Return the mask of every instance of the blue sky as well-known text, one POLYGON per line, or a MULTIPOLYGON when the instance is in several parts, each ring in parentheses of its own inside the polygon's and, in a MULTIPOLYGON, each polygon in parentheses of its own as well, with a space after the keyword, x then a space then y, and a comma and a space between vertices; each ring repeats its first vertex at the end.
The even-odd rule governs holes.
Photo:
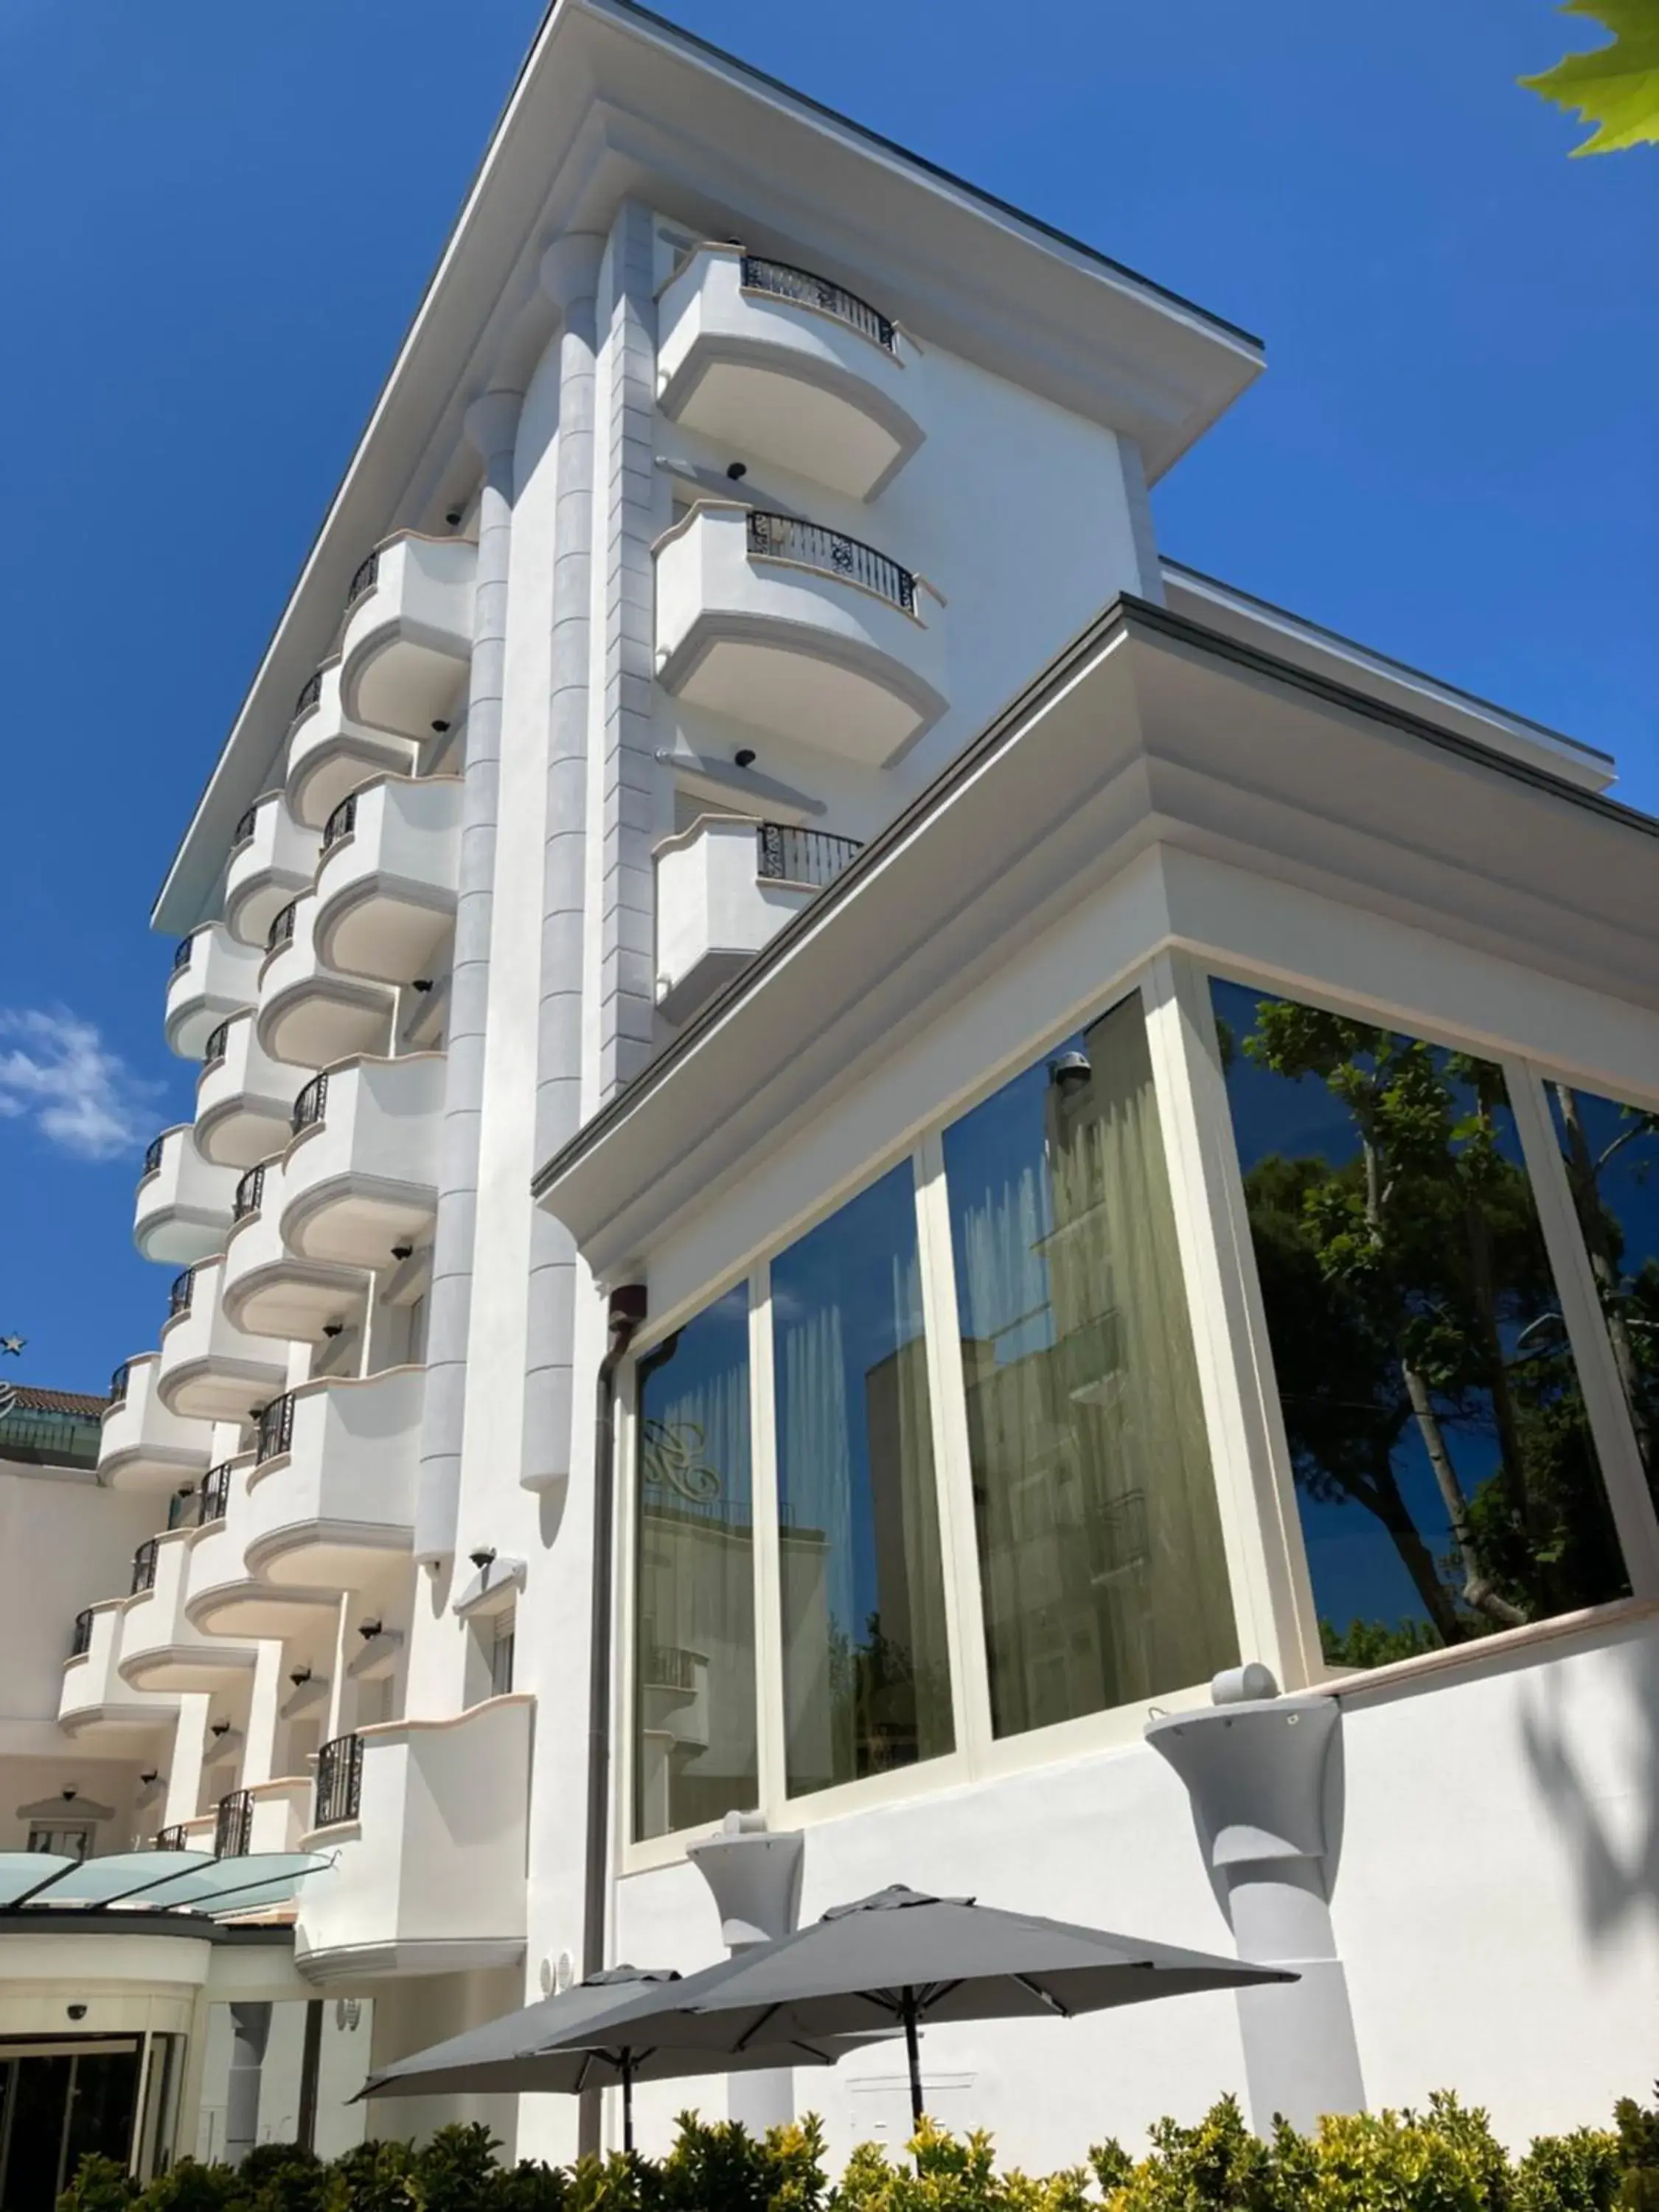
MULTIPOLYGON (((0 0, 0 177, 9 521, 0 588, 9 644, 0 1022, 0 1328, 31 1340, 12 1377, 96 1388, 118 1358, 155 1344, 167 1279, 130 1246, 131 1192, 147 1136, 188 1112, 193 1087, 160 1036, 168 948, 147 933, 149 902, 392 353, 542 8, 537 0, 0 0)), ((976 0, 848 0, 812 9, 764 0, 672 0, 687 26, 1264 336, 1268 375, 1155 496, 1170 552, 1616 751, 1631 801, 1659 809, 1652 641, 1659 534, 1654 365, 1659 348, 1659 154, 1568 162, 1576 127, 1512 83, 1590 36, 1537 0, 1408 0, 1364 11, 1298 0, 1054 0, 1009 13, 976 0)))

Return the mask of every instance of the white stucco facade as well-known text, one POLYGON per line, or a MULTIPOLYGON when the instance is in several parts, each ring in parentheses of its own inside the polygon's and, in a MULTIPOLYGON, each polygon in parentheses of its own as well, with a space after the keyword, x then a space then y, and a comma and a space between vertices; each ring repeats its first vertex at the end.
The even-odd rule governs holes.
MULTIPOLYGON (((139 1232, 180 1274, 104 1419, 103 1487, 20 1477, 0 1506, 78 1578, 12 1609, 25 1704, 3 1723, 19 1804, 87 1770, 121 1843, 210 1833, 221 1802, 248 1791, 262 1838, 332 1856, 300 1893, 279 2002, 328 2000, 327 2080, 340 2082, 617 1960, 690 1969, 722 1955, 720 1920, 688 1848, 732 1812, 803 1838, 801 1917, 896 1881, 1221 1953, 1266 1944, 1304 1978, 1276 2010, 1215 1995, 1082 2021, 930 2030, 923 2058, 933 2109, 1041 2169, 1237 2090, 1255 2116, 1457 2089, 1512 2136, 1597 2119, 1636 2083, 1659 1944, 1652 1862, 1659 1555, 1646 1395, 1627 1318, 1659 1256, 1636 1186, 1574 1183, 1576 1115, 1647 1145, 1659 1101, 1656 826, 1611 800, 1606 758, 1161 558, 1146 492, 1260 369, 1255 341, 610 0, 561 0, 544 28, 381 400, 171 867, 155 920, 185 945, 162 1013, 172 1047, 202 1063, 198 1122, 170 1133, 139 1232), (1433 1143, 1398 1158, 1421 1207, 1459 1197, 1439 1245, 1389 1218, 1390 1121, 1405 1083, 1430 1085, 1433 1143), (671 1378, 715 1310, 733 1314, 724 1393, 671 1378), (823 1379, 891 1291, 878 1346, 823 1379), (1251 1698, 1214 1704, 1211 1676, 1253 1662, 1251 1698), (597 1685, 589 1652, 600 1596, 614 1613, 597 1685)), ((906 2129, 902 2068, 879 2047, 793 2087, 841 2152, 906 2129)), ((379 2134, 477 2113, 524 2156, 573 2154, 575 2103, 534 2097, 373 2106, 379 2134)), ((199 1994, 191 2014, 193 2141, 212 2110, 199 1994)), ((641 2141, 659 2143, 687 2092, 641 2093, 641 2141)))

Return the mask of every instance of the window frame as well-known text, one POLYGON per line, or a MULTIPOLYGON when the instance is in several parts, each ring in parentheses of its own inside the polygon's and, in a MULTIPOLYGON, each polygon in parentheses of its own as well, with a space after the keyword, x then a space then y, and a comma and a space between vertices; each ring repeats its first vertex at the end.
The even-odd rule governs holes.
MULTIPOLYGON (((758 1807, 770 1825, 796 1828, 1138 1742, 1152 1706, 1134 1702, 1000 1738, 994 1735, 949 1202, 944 1155, 944 1132, 1087 1022, 1138 995, 1146 1021, 1190 1327, 1199 1372, 1237 1632, 1244 1656, 1255 1656, 1250 1626, 1262 1615, 1261 1577, 1232 1482, 1221 1481, 1221 1419, 1231 1418, 1206 1304, 1195 1291, 1194 1224, 1183 1218, 1184 1132, 1181 1057, 1169 1048, 1170 1015, 1157 957, 1139 960, 999 1059, 972 1086, 939 1103, 913 1140, 888 1146, 790 1220, 742 1267, 730 1269, 641 1331, 618 1376, 615 1740, 618 1747, 614 1862, 622 1875, 678 1862, 706 1825, 635 1838, 638 1366, 654 1347, 742 1282, 749 1296, 758 1807), (911 1166, 915 1209, 956 1749, 915 1765, 793 1796, 787 1791, 770 1261, 902 1163, 911 1166)), ((1208 1700, 1207 1681, 1163 1693, 1156 1711, 1190 1710, 1208 1700)))
MULTIPOLYGON (((1251 1419, 1279 1505, 1278 1527, 1292 1597, 1297 1668, 1279 1674, 1285 1689, 1353 1681, 1375 1670, 1334 1668, 1323 1658, 1311 1580, 1211 994, 1212 979, 1408 1036, 1440 1048, 1476 1054, 1498 1066, 1503 1077, 1602 1477, 1631 1586, 1630 1595, 1504 1632, 1497 1640, 1504 1649, 1586 1623, 1659 1602, 1659 1520, 1638 1450, 1544 1091, 1547 1081, 1592 1088, 1595 1078, 1576 1078, 1562 1066, 1509 1050, 1500 1042, 1385 1001, 1294 978, 1228 954, 1168 954, 1172 984, 1187 1003, 1198 1048, 1193 1097, 1218 1171, 1217 1230, 1232 1255, 1240 1291, 1235 1327, 1241 1374, 1253 1378, 1251 1419)), ((1437 1666, 1475 1663, 1493 1638, 1483 1638, 1428 1657, 1437 1666)))

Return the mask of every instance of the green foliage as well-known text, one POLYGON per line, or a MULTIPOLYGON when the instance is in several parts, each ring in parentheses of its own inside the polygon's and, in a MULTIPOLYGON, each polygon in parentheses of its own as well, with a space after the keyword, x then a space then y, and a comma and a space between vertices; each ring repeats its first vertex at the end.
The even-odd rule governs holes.
POLYGON ((1319 1625, 1322 1655, 1332 1667, 1373 1668, 1443 1648, 1437 1633, 1426 1624, 1407 1618, 1391 1625, 1381 1620, 1352 1620, 1340 1632, 1328 1620, 1322 1618, 1319 1625))
POLYGON ((238 2169, 185 2159, 140 2191, 112 2160, 88 2156, 58 2202, 58 2212, 1659 2212, 1659 2113, 1626 2100, 1616 2108, 1617 2132, 1589 2129, 1534 2141, 1524 2157, 1512 2162, 1481 2112, 1437 2092, 1425 2108, 1327 2118, 1308 2136, 1279 2121, 1266 2140, 1250 2132, 1235 2098, 1224 2097, 1192 2126, 1164 2119, 1150 2129, 1150 2150, 1138 2160, 1110 2139, 1091 2148, 1087 2164, 1040 2177, 997 2166, 992 2139, 981 2131, 957 2137, 925 2120, 902 2155, 867 2142, 854 2150, 836 2186, 828 2181, 822 2125, 812 2117, 756 2138, 738 2124, 681 2116, 675 2145, 661 2160, 620 2152, 561 2170, 527 2161, 503 2167, 489 2130, 477 2124, 444 2127, 422 2145, 368 2142, 327 2165, 289 2145, 259 2146, 238 2169))
POLYGON ((1517 2166, 1513 2192, 1514 2212, 1610 2212, 1620 2198, 1620 2137, 1613 2131, 1583 2128, 1564 2136, 1537 2137, 1517 2166))
POLYGON ((71 2183, 59 2199, 59 2212, 125 2212, 138 2192, 122 2164, 94 2153, 82 2159, 71 2183))
POLYGON ((1561 12, 1590 17, 1613 33, 1612 43, 1567 56, 1552 69, 1519 82, 1597 129, 1572 151, 1575 155, 1624 149, 1645 143, 1659 143, 1659 0, 1565 0, 1561 12))

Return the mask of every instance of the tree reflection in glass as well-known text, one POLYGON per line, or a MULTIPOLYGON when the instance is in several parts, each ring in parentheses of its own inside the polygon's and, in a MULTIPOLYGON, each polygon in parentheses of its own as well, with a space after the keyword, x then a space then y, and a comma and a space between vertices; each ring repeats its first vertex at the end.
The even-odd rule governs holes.
POLYGON ((1622 1389, 1651 1492, 1659 1491, 1659 1115, 1559 1084, 1547 1085, 1578 1223, 1584 1239, 1622 1389))
POLYGON ((913 1176, 908 1164, 896 1168, 778 1256, 770 1267, 775 1358, 787 1787, 794 1796, 912 1765, 953 1748, 953 1726, 913 1176))
POLYGON ((1324 1652, 1332 1665, 1368 1665, 1589 1606, 1624 1594, 1628 1587, 1501 1071, 1490 1061, 1218 981, 1212 988, 1252 1231, 1324 1652))
POLYGON ((739 1285, 641 1358, 637 1369, 635 1673, 635 1834, 645 1838, 720 1820, 727 1811, 753 1807, 757 1798, 748 1297, 739 1285))

